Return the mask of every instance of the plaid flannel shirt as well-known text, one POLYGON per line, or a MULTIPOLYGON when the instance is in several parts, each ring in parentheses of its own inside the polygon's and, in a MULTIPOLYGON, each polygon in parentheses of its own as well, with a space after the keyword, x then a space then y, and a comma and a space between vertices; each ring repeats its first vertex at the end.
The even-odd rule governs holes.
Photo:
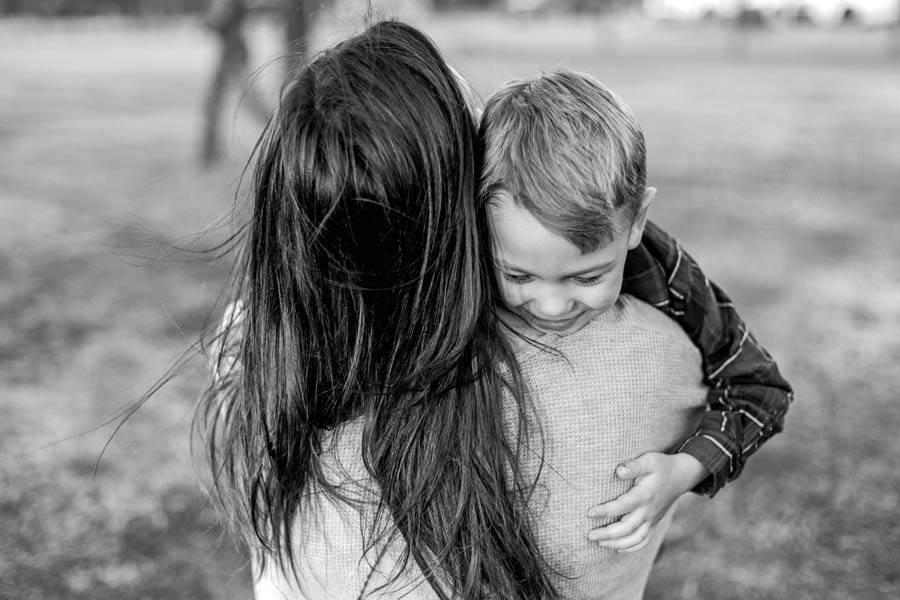
POLYGON ((771 356, 755 339, 736 311, 730 299, 716 284, 708 280, 697 264, 673 238, 652 222, 648 222, 640 245, 628 253, 622 290, 647 302, 663 311, 681 325, 702 354, 705 383, 710 386, 707 399, 707 409, 696 432, 681 444, 677 451, 687 453, 698 459, 712 474, 694 488, 694 492, 712 496, 726 483, 739 475, 747 458, 766 440, 782 430, 784 416, 793 399, 791 386, 782 376, 771 356))

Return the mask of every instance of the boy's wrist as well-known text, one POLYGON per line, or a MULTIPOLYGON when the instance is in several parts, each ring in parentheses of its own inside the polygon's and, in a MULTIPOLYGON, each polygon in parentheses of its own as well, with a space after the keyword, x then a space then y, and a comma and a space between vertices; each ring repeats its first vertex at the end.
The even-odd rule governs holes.
POLYGON ((711 474, 704 465, 695 457, 690 454, 683 452, 679 452, 671 456, 675 459, 675 472, 678 479, 682 484, 685 493, 693 489, 711 474))
POLYGON ((692 491, 701 495, 712 497, 718 492, 731 477, 734 471, 736 461, 733 455, 724 452, 722 448, 729 448, 728 440, 723 439, 717 442, 715 436, 720 435, 718 428, 714 431, 704 428, 697 432, 703 431, 703 435, 695 434, 687 440, 678 448, 677 453, 691 455, 704 465, 708 473, 707 477, 692 491))

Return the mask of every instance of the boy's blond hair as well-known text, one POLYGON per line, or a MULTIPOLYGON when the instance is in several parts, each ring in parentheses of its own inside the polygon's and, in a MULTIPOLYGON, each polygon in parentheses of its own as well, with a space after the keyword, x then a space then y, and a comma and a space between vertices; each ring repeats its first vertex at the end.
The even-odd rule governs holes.
POLYGON ((487 101, 482 119, 480 132, 484 150, 484 164, 481 183, 484 197, 488 200, 501 191, 508 193, 548 229, 560 235, 584 252, 589 252, 610 242, 617 233, 630 226, 641 205, 646 185, 646 155, 643 133, 633 113, 623 100, 589 75, 566 70, 557 70, 507 84, 487 101))

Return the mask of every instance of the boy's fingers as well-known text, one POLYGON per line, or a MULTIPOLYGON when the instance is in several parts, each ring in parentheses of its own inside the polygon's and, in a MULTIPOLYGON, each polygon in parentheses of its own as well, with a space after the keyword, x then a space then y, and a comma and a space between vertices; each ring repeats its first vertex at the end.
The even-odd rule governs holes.
POLYGON ((632 533, 624 537, 603 541, 598 544, 603 547, 614 550, 619 550, 632 548, 642 543, 648 536, 650 529, 649 523, 644 522, 632 533))
POLYGON ((657 470, 657 462, 655 453, 647 453, 634 460, 624 463, 616 468, 616 475, 621 479, 634 479, 655 472, 657 470))
POLYGON ((629 536, 639 529, 645 522, 642 512, 634 512, 625 516, 621 521, 597 528, 591 530, 588 535, 588 539, 592 541, 601 541, 618 540, 629 536))
POLYGON ((615 518, 632 512, 642 505, 641 490, 632 489, 615 499, 605 503, 597 505, 588 510, 586 514, 588 518, 615 518))
POLYGON ((643 541, 632 547, 619 549, 618 552, 623 553, 628 553, 635 552, 642 549, 648 545, 650 541, 650 535, 648 534, 643 541))

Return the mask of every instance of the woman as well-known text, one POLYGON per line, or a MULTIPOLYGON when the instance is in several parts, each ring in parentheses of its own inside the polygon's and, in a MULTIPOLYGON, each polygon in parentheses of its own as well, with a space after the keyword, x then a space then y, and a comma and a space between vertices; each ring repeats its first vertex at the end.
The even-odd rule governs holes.
POLYGON ((635 557, 618 557, 585 541, 587 506, 623 492, 611 466, 639 451, 664 451, 684 437, 704 404, 699 357, 684 334, 660 313, 626 298, 606 317, 563 340, 540 339, 561 352, 538 352, 501 327, 495 316, 486 220, 476 206, 477 146, 475 124, 457 78, 425 35, 401 23, 380 23, 328 50, 297 74, 284 93, 278 114, 261 139, 253 181, 253 211, 244 235, 235 293, 242 303, 226 318, 216 359, 217 378, 198 417, 206 432, 217 493, 237 530, 255 550, 259 597, 394 597, 451 598, 640 597, 666 522, 635 557), (617 418, 640 418, 641 402, 652 402, 666 422, 650 423, 647 435, 618 439, 617 418), (582 405, 554 407, 558 397, 584 400, 582 405), (606 344, 617 348, 605 358, 588 351, 606 344), (628 346, 639 337, 646 346, 628 346))
POLYGON ((510 348, 491 313, 489 276, 480 263, 485 237, 476 217, 475 123, 455 78, 430 41, 412 27, 390 22, 378 24, 321 55, 285 89, 279 112, 262 138, 253 179, 254 207, 243 245, 236 296, 244 301, 240 328, 227 327, 224 336, 239 330, 238 370, 230 370, 210 391, 203 415, 217 491, 239 532, 252 541, 260 568, 291 572, 297 561, 294 524, 316 511, 312 499, 344 505, 368 515, 357 534, 375 557, 401 546, 394 562, 402 572, 412 564, 441 597, 479 597, 487 590, 511 599, 551 596, 553 589, 528 523, 525 505, 531 487, 520 475, 517 442, 528 430, 527 408, 510 348), (356 451, 379 494, 374 499, 347 484, 358 472, 342 473, 329 457, 357 435, 356 451), (501 402, 504 388, 512 391, 520 417, 517 435, 506 437, 501 402))

